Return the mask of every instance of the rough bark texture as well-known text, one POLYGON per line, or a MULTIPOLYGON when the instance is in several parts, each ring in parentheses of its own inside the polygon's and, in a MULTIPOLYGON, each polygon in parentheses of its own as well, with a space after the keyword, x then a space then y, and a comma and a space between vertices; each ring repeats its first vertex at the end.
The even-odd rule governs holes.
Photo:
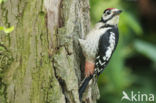
MULTIPOLYGON (((0 5, 0 25, 8 27, 9 26, 15 26, 15 30, 11 33, 7 35, 0 31, 0 93, 0 103, 80 103, 78 93, 78 88, 83 76, 82 76, 80 68, 84 67, 83 66, 84 59, 82 55, 81 49, 78 43, 78 38, 84 38, 85 34, 89 31, 90 24, 89 13, 89 0, 25 0, 6 0, 8 1, 0 5)), ((93 85, 93 89, 90 95, 86 99, 85 103, 95 103, 99 95, 97 85, 93 85)))

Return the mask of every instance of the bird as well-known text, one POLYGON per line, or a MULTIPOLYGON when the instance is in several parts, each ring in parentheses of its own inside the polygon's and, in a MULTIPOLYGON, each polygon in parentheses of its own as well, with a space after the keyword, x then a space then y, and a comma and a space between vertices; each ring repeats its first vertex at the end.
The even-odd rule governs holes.
POLYGON ((85 58, 85 77, 81 84, 79 88, 79 98, 81 101, 84 92, 87 86, 91 80, 95 77, 100 75, 103 71, 109 62, 112 55, 115 50, 118 43, 119 38, 118 25, 119 21, 119 17, 122 11, 122 10, 115 8, 107 8, 103 13, 100 21, 96 23, 94 27, 89 32, 86 36, 85 39, 78 39, 83 54, 85 58))

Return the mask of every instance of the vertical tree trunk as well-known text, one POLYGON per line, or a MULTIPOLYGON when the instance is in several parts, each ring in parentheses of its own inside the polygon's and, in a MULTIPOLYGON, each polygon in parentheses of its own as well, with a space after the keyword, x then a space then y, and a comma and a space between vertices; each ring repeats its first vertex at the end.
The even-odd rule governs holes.
MULTIPOLYGON (((0 93, 0 103, 80 103, 78 93, 78 89, 81 79, 81 73, 80 68, 82 68, 84 59, 82 56, 81 49, 78 43, 78 38, 84 38, 85 34, 89 31, 90 24, 89 13, 89 0, 8 0, 0 5, 0 25, 8 27, 9 26, 15 26, 15 30, 11 33, 7 35, 0 31, 0 93)), ((99 97, 98 90, 96 85, 94 85, 94 90, 91 94, 89 98, 91 98, 91 102, 95 103, 97 98, 99 97)))

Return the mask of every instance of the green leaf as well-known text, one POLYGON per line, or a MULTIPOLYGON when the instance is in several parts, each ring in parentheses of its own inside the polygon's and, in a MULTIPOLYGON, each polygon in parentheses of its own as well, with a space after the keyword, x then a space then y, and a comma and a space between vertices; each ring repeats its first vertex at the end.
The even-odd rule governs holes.
POLYGON ((134 43, 134 48, 135 46, 136 50, 149 58, 153 61, 156 62, 156 57, 155 52, 156 54, 156 46, 147 42, 140 40, 136 40, 134 43))
POLYGON ((14 26, 13 26, 9 28, 4 28, 4 32, 7 33, 9 33, 13 31, 14 30, 14 26))
POLYGON ((13 26, 9 28, 1 27, 0 28, 0 32, 1 30, 4 31, 5 33, 9 33, 13 31, 14 30, 14 26, 13 26))

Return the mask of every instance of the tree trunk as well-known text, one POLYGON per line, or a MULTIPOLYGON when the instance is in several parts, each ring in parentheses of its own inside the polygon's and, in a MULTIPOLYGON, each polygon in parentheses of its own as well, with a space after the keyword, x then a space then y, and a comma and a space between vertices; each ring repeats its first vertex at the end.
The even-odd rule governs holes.
MULTIPOLYGON (((83 38, 89 30, 90 25, 89 8, 89 0, 8 0, 0 5, 0 26, 6 26, 4 27, 14 26, 15 30, 9 34, 6 34, 0 31, 0 97, 0 103, 80 103, 79 99, 78 90, 79 85, 83 77, 83 70, 81 69, 84 65, 84 58, 82 54, 81 49, 78 42, 78 38, 83 38)), ((97 85, 93 85, 91 88, 94 86, 94 88, 89 96, 84 99, 86 99, 85 103, 95 103, 99 95, 97 85)))

